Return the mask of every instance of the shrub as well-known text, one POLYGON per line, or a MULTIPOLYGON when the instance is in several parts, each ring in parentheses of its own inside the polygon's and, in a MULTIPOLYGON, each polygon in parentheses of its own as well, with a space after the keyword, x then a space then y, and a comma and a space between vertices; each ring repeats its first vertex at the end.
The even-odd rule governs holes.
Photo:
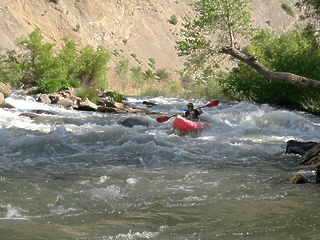
POLYGON ((119 93, 115 91, 110 91, 112 92, 108 92, 108 95, 109 99, 113 100, 114 102, 118 102, 122 103, 123 102, 123 98, 122 94, 119 93))
POLYGON ((98 95, 97 90, 89 86, 82 86, 78 91, 76 95, 76 96, 81 98, 83 100, 87 99, 96 104, 98 103, 98 95))
POLYGON ((166 71, 165 69, 160 69, 156 71, 156 76, 159 77, 160 80, 167 80, 170 76, 171 75, 167 72, 166 71))
POLYGON ((124 58, 120 60, 119 61, 116 67, 116 72, 120 77, 124 77, 124 76, 128 75, 130 69, 129 66, 129 59, 125 58, 124 58))
POLYGON ((167 21, 171 24, 176 25, 178 22, 176 15, 171 15, 170 19, 167 21))
POLYGON ((288 15, 293 17, 294 15, 294 13, 292 9, 288 4, 284 3, 283 2, 281 6, 282 8, 288 15))
POLYGON ((57 92, 63 89, 70 87, 78 87, 79 85, 76 81, 71 82, 65 79, 44 79, 42 80, 41 80, 37 87, 37 92, 40 93, 50 93, 57 92))

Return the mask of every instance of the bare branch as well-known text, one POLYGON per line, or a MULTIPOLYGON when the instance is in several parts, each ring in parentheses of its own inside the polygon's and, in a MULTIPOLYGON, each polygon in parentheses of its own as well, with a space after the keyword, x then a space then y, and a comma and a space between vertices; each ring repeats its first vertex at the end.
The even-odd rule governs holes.
POLYGON ((248 56, 233 48, 229 47, 227 48, 223 48, 221 52, 229 55, 245 63, 258 72, 263 76, 269 80, 275 82, 286 83, 295 85, 306 88, 319 89, 320 91, 320 81, 315 80, 311 79, 291 73, 285 72, 276 72, 266 68, 259 63, 254 57, 250 56, 248 56))

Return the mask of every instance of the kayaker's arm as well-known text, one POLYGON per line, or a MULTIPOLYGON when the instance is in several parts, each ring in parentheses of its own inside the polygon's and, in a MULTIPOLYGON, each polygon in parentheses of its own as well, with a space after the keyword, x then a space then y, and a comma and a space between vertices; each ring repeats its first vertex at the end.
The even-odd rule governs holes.
POLYGON ((198 108, 197 109, 199 113, 200 114, 198 115, 203 114, 203 112, 201 108, 200 107, 198 108))

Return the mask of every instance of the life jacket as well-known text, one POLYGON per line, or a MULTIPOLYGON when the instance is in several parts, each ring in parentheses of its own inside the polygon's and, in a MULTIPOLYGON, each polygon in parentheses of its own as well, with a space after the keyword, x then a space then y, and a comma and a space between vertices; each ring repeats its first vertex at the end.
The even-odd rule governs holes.
POLYGON ((185 118, 191 120, 199 120, 199 115, 201 115, 199 111, 196 109, 192 109, 191 111, 189 110, 188 109, 185 113, 185 118), (194 115, 189 114, 191 113, 189 112, 194 111, 194 115))

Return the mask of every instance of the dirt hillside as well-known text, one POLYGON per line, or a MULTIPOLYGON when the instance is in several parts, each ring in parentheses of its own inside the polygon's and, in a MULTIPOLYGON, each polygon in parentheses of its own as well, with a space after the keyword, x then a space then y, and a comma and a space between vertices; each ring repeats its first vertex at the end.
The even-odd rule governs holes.
MULTIPOLYGON (((158 69, 163 68, 169 71, 176 71, 182 67, 184 59, 178 58, 175 49, 175 41, 179 39, 178 33, 184 16, 192 11, 189 4, 195 0, 113 0, 109 1, 101 0, 0 0, 0 15, 1 19, 0 26, 0 48, 14 49, 16 39, 22 35, 26 36, 37 27, 41 29, 46 41, 56 43, 59 47, 63 36, 69 36, 78 43, 82 45, 89 44, 93 46, 103 45, 112 51, 116 51, 122 55, 130 58, 132 64, 141 64, 145 70, 150 58, 154 58, 158 69), (178 24, 174 25, 168 21, 172 15, 177 16, 178 24), (136 54, 136 59, 132 58, 130 54, 136 54)), ((255 25, 264 28, 273 28, 280 34, 293 28, 298 21, 299 14, 296 9, 294 17, 290 16, 282 9, 281 4, 285 2, 294 9, 293 5, 296 0, 253 0, 252 6, 255 25)), ((115 65, 118 60, 113 58, 111 65, 115 65)))

